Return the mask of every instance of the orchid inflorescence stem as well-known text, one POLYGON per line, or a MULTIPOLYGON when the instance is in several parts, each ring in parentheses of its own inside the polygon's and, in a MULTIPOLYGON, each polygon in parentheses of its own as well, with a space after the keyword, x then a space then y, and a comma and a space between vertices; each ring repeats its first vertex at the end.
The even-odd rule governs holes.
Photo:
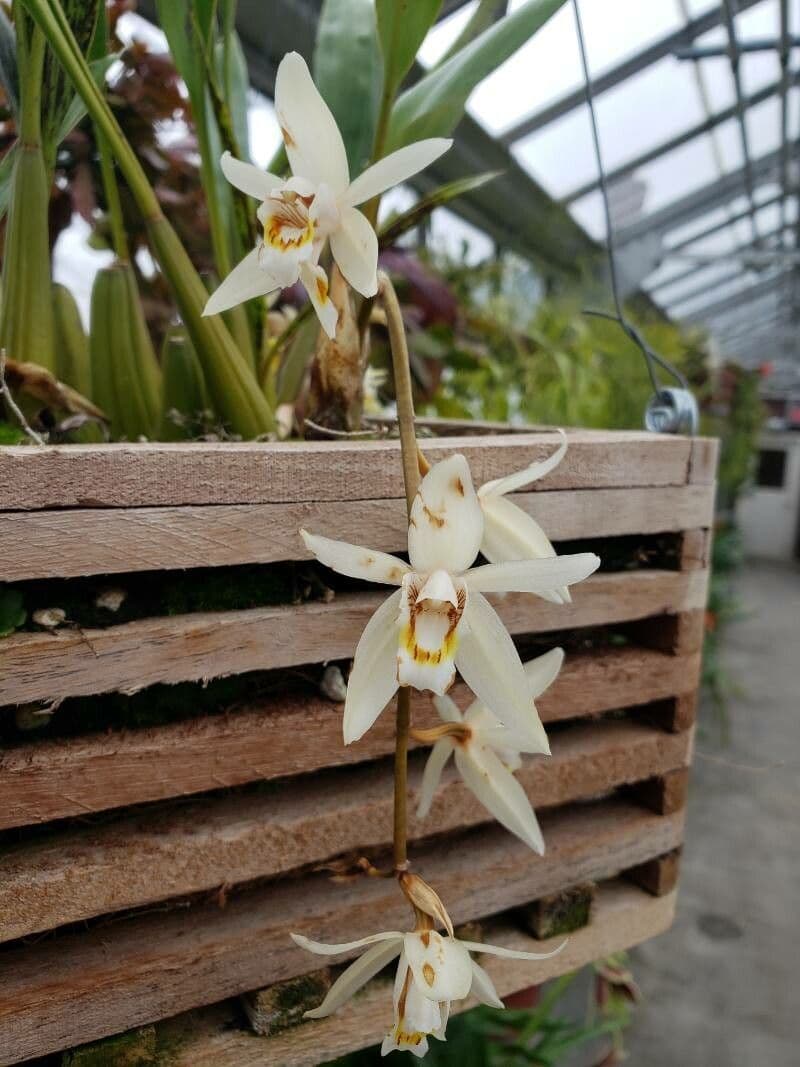
MULTIPOLYGON (((385 272, 378 271, 378 294, 385 309, 392 358, 407 509, 410 518, 412 504, 420 482, 419 452, 415 433, 413 397, 408 349, 400 304, 391 281, 385 272)), ((394 780, 394 817, 393 850, 395 871, 401 873, 407 869, 407 775, 410 722, 410 686, 400 686, 397 699, 394 780)))

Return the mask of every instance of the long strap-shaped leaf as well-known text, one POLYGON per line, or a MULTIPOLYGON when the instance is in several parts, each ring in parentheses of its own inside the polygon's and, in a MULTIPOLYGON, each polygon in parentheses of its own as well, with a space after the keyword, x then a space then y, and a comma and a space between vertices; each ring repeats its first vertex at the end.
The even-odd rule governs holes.
POLYGON ((202 317, 208 293, 174 230, 162 212, 157 198, 133 150, 125 137, 101 91, 95 84, 88 66, 65 20, 58 0, 24 0, 25 5, 41 29, 85 103, 88 113, 106 136, 128 185, 144 218, 153 251, 172 289, 182 317, 201 360, 215 407, 232 428, 244 437, 251 438, 273 430, 275 426, 273 414, 251 370, 219 316, 202 317))

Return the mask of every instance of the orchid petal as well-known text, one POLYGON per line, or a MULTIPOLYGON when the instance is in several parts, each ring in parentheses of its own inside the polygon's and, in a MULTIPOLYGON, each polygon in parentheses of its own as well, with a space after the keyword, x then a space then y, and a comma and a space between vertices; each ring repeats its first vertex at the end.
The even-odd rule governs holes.
POLYGON ((316 535, 314 535, 301 528, 300 534, 307 549, 322 564, 343 575, 372 582, 399 586, 404 575, 411 569, 402 559, 389 554, 316 535))
POLYGON ((261 296, 280 288, 279 284, 260 264, 261 247, 259 246, 246 255, 240 262, 227 276, 210 297, 203 311, 204 316, 219 314, 250 299, 261 296))
POLYGON ((349 744, 359 739, 373 724, 398 688, 397 667, 397 620, 402 590, 397 590, 381 605, 368 622, 356 648, 352 670, 349 677, 344 711, 343 730, 345 744, 349 744))
POLYGON ((398 623, 398 638, 397 659, 399 684, 444 695, 455 679, 455 656, 461 631, 460 625, 467 598, 467 593, 462 580, 453 578, 447 571, 441 570, 429 575, 420 591, 420 576, 412 572, 404 575, 398 623))
POLYGON ((464 680, 484 705, 505 725, 535 746, 535 750, 549 754, 549 746, 528 694, 527 680, 518 653, 508 632, 495 611, 483 596, 478 592, 470 594, 464 617, 467 621, 456 657, 456 664, 464 680))
POLYGON ((391 187, 400 184, 427 167, 451 147, 453 140, 445 138, 431 138, 410 144, 391 153, 371 166, 352 182, 343 199, 345 204, 356 206, 381 194, 391 187))
POLYGON ((340 211, 340 225, 331 233, 330 240, 331 252, 344 277, 357 292, 366 297, 374 296, 377 291, 378 239, 373 227, 364 214, 355 207, 343 206, 340 211))
POLYGON ((474 794, 499 823, 522 840, 534 851, 540 855, 544 855, 545 847, 541 831, 533 809, 523 788, 494 752, 488 747, 470 745, 466 750, 459 747, 455 751, 456 765, 465 783, 474 794))
POLYGON ((536 953, 519 950, 514 950, 498 946, 494 946, 482 943, 464 941, 460 942, 468 951, 481 954, 492 955, 502 958, 526 960, 542 960, 552 958, 557 955, 566 947, 568 940, 564 940, 556 949, 545 953, 536 953))
POLYGON ((393 1026, 393 1029, 385 1036, 381 1046, 381 1057, 385 1057, 390 1053, 394 1051, 408 1052, 417 1058, 423 1058, 429 1050, 429 1045, 426 1036, 412 1035, 419 1038, 418 1043, 414 1044, 408 1041, 398 1040, 401 1036, 397 1032, 397 1028, 393 1026))
POLYGON ((491 978, 485 970, 476 962, 472 960, 473 981, 470 993, 481 1003, 500 1009, 504 1008, 503 1002, 499 997, 491 978))
POLYGON ((408 990, 405 1007, 405 1021, 408 1028, 413 1032, 428 1034, 433 1034, 441 1031, 442 1023, 440 1002, 435 999, 428 998, 418 986, 416 981, 412 981, 408 990))
POLYGON ((374 944, 369 948, 343 972, 333 984, 322 1002, 317 1008, 305 1012, 304 1017, 310 1019, 320 1019, 328 1016, 337 1010, 400 953, 402 942, 398 940, 389 941, 385 940, 374 944))
POLYGON ((318 265, 302 261, 299 266, 299 276, 313 306, 322 327, 326 334, 331 340, 335 340, 339 316, 339 311, 330 297, 329 292, 328 278, 323 268, 318 265))
POLYGON ((430 812, 433 799, 440 780, 442 772, 453 750, 452 741, 447 738, 441 738, 433 746, 428 757, 420 786, 417 813, 417 819, 425 819, 430 812))
POLYGON ((561 440, 559 447, 545 460, 536 462, 519 472, 486 483, 479 488, 479 496, 483 497, 501 495, 519 490, 550 473, 562 460, 567 450, 567 440, 565 432, 559 429, 561 440))
POLYGON ((564 660, 564 650, 557 646, 546 653, 527 662, 523 665, 528 682, 528 692, 533 699, 537 698, 548 689, 558 675, 564 660))
MULTIPOLYGON (((519 507, 503 496, 479 497, 484 515, 484 533, 480 548, 483 555, 491 563, 556 557, 556 553, 545 533, 536 521, 519 507)), ((558 589, 542 594, 544 598, 555 603, 570 603, 571 599, 567 586, 563 586, 558 589)))
POLYGON ((221 157, 220 164, 224 175, 230 184, 244 193, 261 201, 268 199, 274 190, 283 186, 282 179, 251 164, 237 159, 227 150, 221 157))
POLYGON ((315 954, 333 956, 351 952, 380 943, 391 941, 401 942, 405 935, 401 932, 395 931, 387 931, 371 935, 354 941, 343 943, 326 943, 318 942, 308 938, 304 935, 290 932, 290 936, 298 947, 315 954))
POLYGON ((404 938, 404 950, 416 987, 427 999, 436 1001, 464 999, 468 994, 472 979, 471 964, 468 953, 461 942, 451 937, 444 937, 435 930, 407 933, 404 938))
POLYGON ((466 459, 459 453, 433 465, 421 482, 412 504, 408 535, 409 555, 413 569, 422 573, 429 573, 441 568, 455 574, 465 570, 473 563, 479 549, 483 532, 483 516, 466 459))
POLYGON ((305 62, 297 52, 289 52, 282 58, 277 71, 275 86, 275 107, 288 157, 293 174, 308 179, 316 185, 327 183, 338 197, 345 192, 349 184, 349 173, 344 143, 333 115, 317 89, 305 62))
POLYGON ((545 559, 529 559, 484 565, 471 570, 463 577, 469 592, 519 592, 539 594, 550 592, 563 585, 569 585, 583 580, 596 570, 600 563, 599 557, 592 553, 580 553, 545 559))
POLYGON ((462 717, 461 712, 458 706, 452 698, 446 695, 434 695, 433 700, 434 705, 441 719, 445 722, 462 722, 462 717))

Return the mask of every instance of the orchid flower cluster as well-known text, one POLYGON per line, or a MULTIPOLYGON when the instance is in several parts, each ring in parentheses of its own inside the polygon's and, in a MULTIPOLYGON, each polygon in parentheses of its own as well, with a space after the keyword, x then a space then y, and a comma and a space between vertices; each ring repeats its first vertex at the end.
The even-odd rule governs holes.
MULTIPOLYGON (((513 772, 521 766, 521 753, 549 754, 549 743, 534 702, 558 674, 564 655, 559 648, 523 665, 511 637, 485 594, 531 593, 557 604, 570 603, 570 587, 595 571, 600 560, 590 552, 558 557, 542 528, 507 496, 549 473, 565 456, 566 440, 547 459, 475 489, 467 460, 457 453, 431 466, 417 487, 408 482, 417 465, 409 375, 400 312, 383 300, 396 328, 391 331, 408 503, 407 559, 300 530, 306 548, 320 562, 345 576, 396 587, 368 622, 356 649, 345 700, 343 727, 345 745, 360 740, 400 689, 406 706, 410 689, 431 691, 442 724, 430 730, 409 730, 414 740, 432 743, 418 798, 418 817, 429 814, 444 767, 452 753, 463 781, 495 819, 535 851, 543 854, 544 842, 531 804, 513 772), (458 671, 476 698, 464 715, 447 693, 458 671), (488 563, 474 566, 480 553, 488 563)), ((320 259, 327 244, 343 279, 367 299, 378 293, 378 240, 370 220, 358 207, 428 166, 450 146, 450 140, 434 138, 410 144, 379 160, 352 182, 341 132, 298 53, 283 58, 276 77, 275 105, 292 174, 287 181, 225 154, 220 165, 231 184, 260 202, 256 213, 264 235, 209 299, 204 314, 218 314, 246 300, 301 282, 326 334, 335 340, 339 315, 320 259)), ((406 1050, 423 1057, 431 1035, 443 1041, 451 1003, 472 995, 486 1004, 503 1007, 491 980, 470 951, 533 960, 546 956, 457 940, 449 915, 432 887, 407 869, 405 857, 405 771, 395 773, 395 873, 417 919, 412 932, 391 931, 329 946, 293 933, 297 945, 322 956, 364 951, 335 982, 322 1004, 306 1015, 317 1019, 331 1014, 386 965, 399 959, 393 996, 394 1020, 381 1051, 406 1050)), ((398 698, 398 756, 404 769, 409 732, 398 698)))
MULTIPOLYGON (((485 484, 476 492, 466 459, 457 453, 433 465, 421 482, 410 509, 408 532, 408 563, 399 557, 300 531, 307 548, 321 562, 344 575, 398 587, 371 617, 357 646, 345 701, 343 731, 346 745, 358 740, 374 723, 400 686, 432 691, 442 726, 411 734, 422 740, 434 740, 419 791, 418 816, 428 814, 443 769, 451 754, 465 783, 498 821, 541 855, 545 845, 531 803, 513 773, 521 764, 521 753, 549 754, 549 744, 534 701, 556 679, 564 654, 558 647, 524 665, 486 593, 528 592, 560 604, 569 601, 569 586, 589 576, 600 563, 591 552, 558 557, 540 525, 506 496, 551 471, 567 451, 565 439, 552 456, 514 475, 485 484), (477 698, 464 714, 447 694, 457 670, 477 698), (474 567, 479 553, 493 562, 474 567)), ((471 994, 484 1003, 503 1007, 488 975, 469 955, 470 951, 538 960, 543 956, 456 940, 448 915, 431 888, 416 878, 417 893, 410 890, 412 876, 402 871, 399 879, 414 908, 418 923, 412 933, 387 932, 344 944, 326 945, 292 934, 297 945, 323 955, 366 950, 336 981, 323 1003, 307 1017, 320 1018, 331 1014, 382 968, 399 956, 394 992, 394 1022, 381 1051, 406 1050, 423 1057, 431 1035, 443 1041, 450 1004, 471 994)))

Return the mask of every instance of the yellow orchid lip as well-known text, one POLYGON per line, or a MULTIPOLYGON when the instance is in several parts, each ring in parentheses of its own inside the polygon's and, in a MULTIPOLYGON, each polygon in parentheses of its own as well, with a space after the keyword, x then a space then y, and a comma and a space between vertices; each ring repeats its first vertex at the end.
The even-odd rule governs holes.
POLYGON ((314 221, 309 214, 304 198, 295 196, 290 198, 285 196, 270 202, 272 210, 264 219, 264 240, 266 244, 280 252, 303 247, 314 241, 315 229, 314 221))
POLYGON ((398 680, 400 684, 442 693, 452 684, 455 672, 454 660, 459 644, 458 628, 466 605, 467 593, 463 583, 454 583, 450 575, 442 570, 426 577, 414 574, 406 575, 403 581, 398 648, 398 680))

